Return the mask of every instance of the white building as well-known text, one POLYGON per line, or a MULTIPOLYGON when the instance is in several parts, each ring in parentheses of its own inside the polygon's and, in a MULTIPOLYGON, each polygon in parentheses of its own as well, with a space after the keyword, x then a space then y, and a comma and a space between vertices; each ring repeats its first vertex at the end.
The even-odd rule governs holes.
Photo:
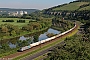
POLYGON ((19 14, 18 11, 14 12, 18 15, 19 14))
POLYGON ((27 11, 24 11, 24 14, 27 14, 27 11))
POLYGON ((17 16, 25 14, 27 14, 27 11, 13 11, 15 12, 10 12, 8 13, 10 17, 11 16, 17 16))
POLYGON ((24 14, 23 11, 20 11, 20 15, 23 15, 24 14))

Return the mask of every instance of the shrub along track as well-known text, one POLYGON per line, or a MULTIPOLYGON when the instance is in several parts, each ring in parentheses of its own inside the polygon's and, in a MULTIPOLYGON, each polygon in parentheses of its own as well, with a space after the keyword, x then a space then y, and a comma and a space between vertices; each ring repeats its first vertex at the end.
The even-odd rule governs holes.
MULTIPOLYGON (((6 60, 17 58, 17 57, 25 55, 26 54, 34 51, 40 49, 40 48, 50 44, 51 43, 55 42, 56 41, 62 39, 60 38, 65 38, 66 37, 70 34, 72 34, 72 32, 76 32, 74 31, 78 29, 78 24, 76 24, 75 30, 74 28, 71 32, 70 32, 55 39, 50 41, 43 44, 41 44, 35 47, 33 47, 28 50, 22 52, 18 52, 4 57, 2 59, 3 60, 5 59, 6 60)), ((24 57, 25 57, 26 56, 24 56, 24 57)), ((1 60, 1 59, 0 59, 0 60, 1 60)))

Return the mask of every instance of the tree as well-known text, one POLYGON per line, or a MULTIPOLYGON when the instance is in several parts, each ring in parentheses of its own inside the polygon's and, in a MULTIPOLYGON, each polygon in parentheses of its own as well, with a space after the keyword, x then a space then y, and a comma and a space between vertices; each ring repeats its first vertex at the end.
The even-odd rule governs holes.
POLYGON ((34 36, 34 41, 33 39, 34 42, 38 42, 38 35, 36 33, 34 36))
POLYGON ((10 49, 9 45, 6 43, 1 45, 2 46, 1 49, 3 49, 5 51, 9 51, 10 49))

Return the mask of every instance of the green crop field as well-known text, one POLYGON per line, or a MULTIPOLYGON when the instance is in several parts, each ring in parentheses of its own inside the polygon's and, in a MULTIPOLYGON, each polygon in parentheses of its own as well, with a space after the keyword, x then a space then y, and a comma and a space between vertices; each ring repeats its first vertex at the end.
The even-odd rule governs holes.
POLYGON ((30 20, 33 20, 31 19, 25 19, 13 18, 0 18, 0 25, 3 24, 10 24, 21 27, 28 24, 30 20), (2 20, 14 20, 14 22, 2 22, 2 20), (25 20, 25 23, 17 23, 17 20, 25 20))
POLYGON ((71 3, 61 7, 58 7, 52 10, 67 10, 71 11, 76 10, 82 5, 84 4, 88 4, 88 2, 74 2, 76 3, 71 3))

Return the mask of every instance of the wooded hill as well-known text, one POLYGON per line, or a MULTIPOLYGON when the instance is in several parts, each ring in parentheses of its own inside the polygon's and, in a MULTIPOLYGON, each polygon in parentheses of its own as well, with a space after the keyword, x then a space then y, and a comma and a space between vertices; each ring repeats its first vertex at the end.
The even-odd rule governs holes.
POLYGON ((44 10, 44 14, 56 16, 60 16, 66 20, 90 20, 90 2, 84 2, 80 1, 82 2, 76 1, 74 1, 67 4, 64 4, 53 7, 52 7, 48 9, 44 10))

